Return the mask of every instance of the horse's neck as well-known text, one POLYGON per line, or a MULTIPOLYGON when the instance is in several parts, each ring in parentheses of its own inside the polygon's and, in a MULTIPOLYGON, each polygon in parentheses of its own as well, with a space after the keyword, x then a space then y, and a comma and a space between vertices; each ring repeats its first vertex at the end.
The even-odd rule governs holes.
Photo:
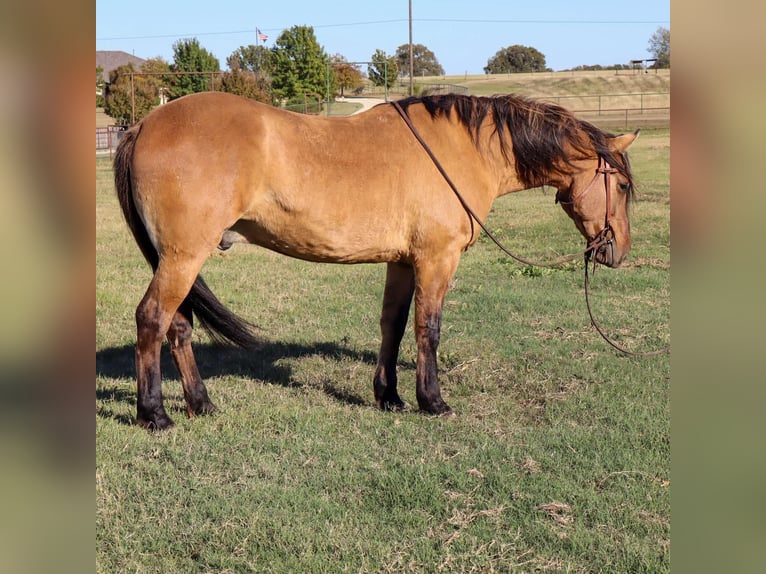
POLYGON ((543 186, 561 187, 566 183, 552 177, 543 177, 531 184, 522 181, 517 172, 511 137, 506 133, 506 153, 503 154, 499 138, 494 132, 494 124, 482 126, 481 134, 482 140, 479 147, 485 151, 486 161, 496 183, 495 198, 520 191, 543 186))
POLYGON ((526 189, 529 187, 522 182, 518 176, 516 169, 512 151, 509 150, 507 159, 502 153, 495 136, 490 144, 485 149, 490 149, 488 161, 490 169, 493 173, 496 184, 496 189, 494 190, 495 198, 526 189))

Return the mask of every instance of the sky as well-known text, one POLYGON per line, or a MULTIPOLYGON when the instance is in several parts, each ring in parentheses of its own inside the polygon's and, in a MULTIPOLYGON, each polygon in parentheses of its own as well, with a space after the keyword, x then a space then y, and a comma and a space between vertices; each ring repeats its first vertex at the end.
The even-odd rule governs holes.
MULTIPOLYGON (((659 27, 670 28, 670 0, 642 0, 638 2, 610 0, 412 0, 413 42, 423 44, 432 51, 448 75, 481 74, 489 59, 500 49, 517 44, 534 47, 545 55, 547 68, 562 70, 582 65, 628 64, 630 60, 652 57, 647 50, 650 38, 659 27)), ((132 0, 128 3, 114 0, 96 0, 96 50, 121 50, 142 58, 161 56, 168 62, 173 62, 173 45, 177 40, 194 37, 226 67, 226 58, 240 47, 256 43, 256 28, 269 37, 264 45, 271 48, 281 32, 295 25, 313 25, 318 42, 328 54, 342 54, 348 61, 367 62, 378 48, 391 55, 399 46, 408 42, 408 0, 388 0, 384 2, 340 0, 268 0, 218 0, 208 3, 168 0, 132 0)))

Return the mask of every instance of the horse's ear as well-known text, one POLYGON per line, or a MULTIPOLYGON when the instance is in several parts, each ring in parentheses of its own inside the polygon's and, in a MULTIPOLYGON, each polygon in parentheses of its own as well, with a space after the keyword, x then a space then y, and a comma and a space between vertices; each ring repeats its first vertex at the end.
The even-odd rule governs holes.
POLYGON ((640 133, 640 129, 637 129, 634 133, 630 134, 626 134, 620 135, 610 139, 609 144, 610 149, 617 152, 625 153, 630 146, 638 137, 640 133))

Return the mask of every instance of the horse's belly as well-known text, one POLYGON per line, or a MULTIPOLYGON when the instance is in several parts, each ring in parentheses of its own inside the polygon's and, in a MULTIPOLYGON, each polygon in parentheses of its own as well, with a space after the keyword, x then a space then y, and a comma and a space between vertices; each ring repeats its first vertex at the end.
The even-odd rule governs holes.
POLYGON ((230 229, 241 235, 246 241, 292 257, 316 262, 353 263, 369 263, 399 261, 405 258, 408 251, 402 240, 389 230, 376 230, 364 225, 353 228, 327 228, 317 229, 311 225, 298 225, 294 222, 267 226, 255 221, 240 220, 230 229))

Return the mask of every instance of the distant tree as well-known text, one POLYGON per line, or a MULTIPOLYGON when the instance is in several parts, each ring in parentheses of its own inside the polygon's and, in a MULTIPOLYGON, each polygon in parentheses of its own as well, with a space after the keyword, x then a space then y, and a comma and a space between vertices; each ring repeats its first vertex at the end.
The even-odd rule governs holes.
POLYGON ((110 72, 109 83, 106 87, 104 97, 104 111, 119 124, 130 124, 132 119, 139 121, 160 103, 160 93, 162 89, 167 87, 171 81, 171 77, 163 74, 170 71, 170 65, 160 57, 149 59, 142 63, 141 68, 137 70, 132 63, 121 66, 110 72), (131 73, 133 77, 132 88, 133 92, 131 97, 131 73))
POLYGON ((344 96, 344 89, 354 89, 363 85, 363 78, 362 73, 358 66, 349 63, 343 55, 336 54, 330 57, 331 68, 334 72, 336 86, 340 91, 340 95, 344 96))
POLYGON ((326 64, 328 60, 323 48, 318 42, 311 26, 294 26, 279 35, 272 50, 272 91, 275 98, 282 99, 302 98, 306 94, 324 94, 326 90, 327 74, 326 64))
POLYGON ((103 90, 104 92, 105 83, 103 75, 104 70, 103 66, 97 65, 96 68, 96 107, 104 107, 104 97, 103 90))
POLYGON ((231 75, 223 74, 221 79, 223 87, 221 89, 260 101, 272 103, 272 54, 271 50, 261 45, 241 46, 226 59, 231 75))
POLYGON ((152 74, 145 77, 146 84, 153 90, 155 97, 155 104, 160 103, 160 95, 162 91, 167 92, 172 86, 174 81, 173 76, 164 73, 171 71, 170 64, 160 57, 156 57, 149 59, 142 63, 140 71, 143 73, 152 74))
MULTIPOLYGON (((415 77, 420 76, 433 76, 444 75, 444 70, 438 61, 434 53, 423 44, 413 44, 413 74, 415 77)), ((397 48, 395 56, 401 76, 408 76, 409 72, 409 44, 403 44, 397 48)))
POLYGON ((243 72, 248 71, 270 78, 272 66, 272 51, 264 46, 260 45, 256 46, 251 44, 247 46, 241 46, 228 57, 226 61, 230 70, 238 69, 243 72))
POLYGON ((661 68, 670 68, 670 30, 663 27, 659 27, 649 40, 649 46, 647 50, 650 53, 657 59, 656 67, 661 68))
MULTIPOLYGON (((173 46, 174 56, 174 62, 170 68, 175 72, 216 72, 220 70, 219 60, 202 47, 196 38, 178 40, 173 46)), ((206 74, 197 75, 175 75, 174 84, 170 92, 170 98, 173 99, 188 94, 206 91, 212 89, 210 76, 206 74)))
POLYGON ((216 82, 216 90, 218 90, 238 95, 266 103, 271 103, 272 99, 270 91, 270 84, 264 77, 256 75, 253 71, 239 69, 238 64, 234 61, 234 67, 229 71, 222 73, 220 77, 216 82))
POLYGON ((368 64, 368 76, 374 85, 392 87, 396 82, 399 71, 397 61, 395 56, 388 56, 383 50, 377 49, 371 57, 371 64, 368 64))
POLYGON ((493 57, 488 60, 488 63, 484 70, 486 74, 535 72, 545 71, 546 67, 545 56, 535 48, 521 45, 513 45, 499 50, 493 57))
POLYGON ((593 65, 580 65, 569 69, 564 71, 590 71, 613 70, 624 70, 631 69, 631 66, 627 64, 615 64, 606 66, 598 64, 593 65))
POLYGON ((156 105, 156 87, 147 81, 147 76, 133 76, 133 89, 131 95, 131 75, 137 72, 133 64, 129 63, 112 70, 109 75, 109 84, 106 89, 104 105, 104 112, 115 120, 116 124, 125 125, 130 124, 132 120, 138 121, 150 112, 156 105), (133 111, 133 102, 136 107, 133 111))

